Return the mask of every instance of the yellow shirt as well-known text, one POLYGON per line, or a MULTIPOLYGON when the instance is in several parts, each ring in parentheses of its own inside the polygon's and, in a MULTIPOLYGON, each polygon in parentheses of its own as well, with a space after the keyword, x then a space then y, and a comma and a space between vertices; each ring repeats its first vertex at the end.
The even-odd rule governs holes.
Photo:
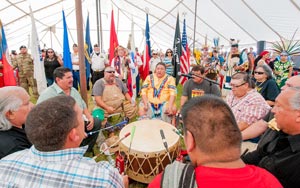
POLYGON ((149 102, 154 104, 158 104, 169 101, 171 95, 172 96, 176 96, 177 92, 174 78, 171 76, 165 75, 164 77, 160 78, 159 78, 154 74, 153 73, 154 87, 153 89, 150 77, 150 75, 148 76, 147 77, 142 86, 141 93, 141 95, 146 95, 149 102), (167 76, 169 76, 168 77, 162 88, 160 89, 161 86, 167 76), (156 89, 156 95, 158 96, 154 96, 154 93, 156 89))

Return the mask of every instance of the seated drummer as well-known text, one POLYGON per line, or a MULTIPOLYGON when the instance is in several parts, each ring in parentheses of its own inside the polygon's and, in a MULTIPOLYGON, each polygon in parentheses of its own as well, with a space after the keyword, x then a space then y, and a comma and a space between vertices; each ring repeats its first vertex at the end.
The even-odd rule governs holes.
POLYGON ((181 108, 183 106, 185 102, 193 97, 201 96, 205 94, 213 94, 217 96, 221 96, 221 93, 218 85, 210 82, 200 77, 204 76, 204 67, 197 65, 192 68, 192 74, 194 75, 193 78, 186 81, 184 85, 180 103, 181 108))
MULTIPOLYGON (((232 89, 226 99, 227 104, 230 106, 238 124, 240 131, 247 129, 250 125, 262 119, 269 111, 271 107, 267 103, 263 97, 254 89, 254 84, 251 78, 248 73, 244 72, 236 72, 232 77, 230 83, 232 89)), ((255 149, 258 139, 252 139, 243 143, 243 147, 246 147, 251 150, 255 149)))
POLYGON ((92 95, 95 97, 96 104, 105 111, 105 116, 112 114, 123 112, 124 112, 126 117, 130 119, 134 118, 136 115, 137 108, 136 107, 135 102, 130 96, 126 87, 121 80, 115 77, 115 68, 113 67, 106 67, 104 73, 104 78, 97 80, 93 87, 92 95))
POLYGON ((229 106, 219 97, 208 95, 203 95, 205 96, 192 98, 183 106, 182 113, 184 129, 183 129, 185 146, 192 164, 185 164, 175 161, 166 167, 163 172, 156 176, 149 185, 148 188, 173 187, 212 187, 233 188, 248 187, 265 188, 282 187, 276 178, 266 170, 252 165, 247 165, 240 159, 241 147, 241 135, 234 116, 229 106))
POLYGON ((146 117, 149 118, 161 118, 162 120, 170 123, 174 114, 176 113, 175 101, 177 90, 176 91, 175 81, 173 77, 166 74, 166 67, 164 63, 161 62, 156 65, 155 72, 147 77, 142 86, 141 91, 142 100, 139 106, 139 116, 142 118, 146 117))

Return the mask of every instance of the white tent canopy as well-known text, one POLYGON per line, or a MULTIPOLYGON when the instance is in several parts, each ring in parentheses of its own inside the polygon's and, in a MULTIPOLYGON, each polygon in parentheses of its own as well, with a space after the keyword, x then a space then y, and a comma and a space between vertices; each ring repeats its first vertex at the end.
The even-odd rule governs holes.
MULTIPOLYGON (((281 38, 290 39, 295 31, 300 25, 300 0, 265 0, 261 1, 255 0, 197 0, 197 9, 195 47, 201 47, 204 43, 206 35, 209 46, 213 46, 213 38, 220 37, 220 45, 228 46, 230 38, 240 39, 240 45, 251 46, 256 46, 256 42, 261 40, 266 41, 277 41, 281 38)), ((101 10, 103 37, 103 50, 107 51, 109 47, 109 43, 111 10, 114 9, 115 24, 120 45, 126 46, 128 41, 128 37, 131 31, 131 21, 135 22, 135 38, 136 46, 142 49, 144 45, 144 36, 146 13, 149 12, 150 38, 152 48, 164 50, 173 46, 175 30, 176 18, 178 13, 180 18, 182 32, 183 19, 186 18, 188 41, 191 47, 193 41, 195 6, 196 0, 166 0, 162 1, 154 0, 97 0, 101 2, 101 10)), ((64 10, 69 31, 69 36, 70 46, 77 41, 75 7, 75 1, 71 0, 49 0, 45 1, 29 0, 2 0, 0 6, 0 17, 3 23, 9 48, 18 50, 21 45, 28 45, 30 40, 31 30, 31 22, 29 12, 29 5, 31 5, 34 15, 39 35, 41 47, 51 47, 58 52, 62 52, 63 38, 62 9, 64 10)), ((88 12, 90 16, 91 40, 93 44, 97 43, 96 0, 82 0, 82 9, 84 23, 86 20, 88 12)), ((300 39, 300 31, 296 33, 296 39, 300 39)))

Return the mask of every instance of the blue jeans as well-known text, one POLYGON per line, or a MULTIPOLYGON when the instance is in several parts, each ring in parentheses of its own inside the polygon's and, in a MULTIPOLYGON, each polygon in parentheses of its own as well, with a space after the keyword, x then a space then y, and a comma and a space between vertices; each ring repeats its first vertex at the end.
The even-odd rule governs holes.
POLYGON ((72 73, 73 71, 73 86, 77 91, 78 89, 78 85, 80 85, 80 76, 79 71, 74 71, 73 69, 72 73))
POLYGON ((47 82, 47 87, 51 86, 54 82, 54 79, 52 78, 46 78, 47 82))

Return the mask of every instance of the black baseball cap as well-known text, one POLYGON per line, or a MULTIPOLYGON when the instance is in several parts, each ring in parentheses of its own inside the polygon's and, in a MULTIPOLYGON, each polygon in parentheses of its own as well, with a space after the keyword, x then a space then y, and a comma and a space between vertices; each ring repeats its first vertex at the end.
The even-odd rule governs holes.
POLYGON ((23 48, 28 48, 24 45, 22 45, 22 47, 21 45, 19 49, 21 50, 23 48))

